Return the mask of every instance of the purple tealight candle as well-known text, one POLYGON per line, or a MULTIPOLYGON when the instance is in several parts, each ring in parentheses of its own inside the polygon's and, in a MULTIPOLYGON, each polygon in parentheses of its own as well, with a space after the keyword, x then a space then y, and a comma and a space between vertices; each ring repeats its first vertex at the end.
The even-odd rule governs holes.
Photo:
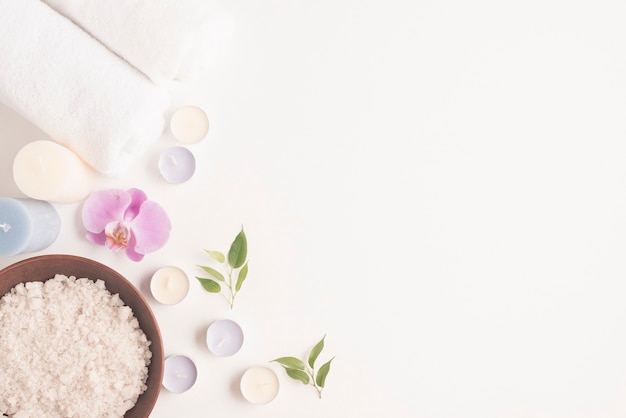
POLYGON ((165 149, 161 154, 159 159, 158 166, 160 172, 164 179, 169 182, 175 184, 182 183, 190 179, 193 175, 195 171, 196 163, 194 155, 185 147, 176 146, 165 149))
POLYGON ((182 393, 190 389, 195 383, 197 376, 197 370, 194 362, 188 357, 181 355, 174 355, 165 359, 164 366, 164 372, 162 384, 164 388, 173 393, 182 393))
POLYGON ((210 351, 217 356, 225 357, 234 355, 240 350, 243 344, 244 337, 242 329, 236 322, 226 319, 214 321, 208 328, 206 339, 207 345, 210 351))

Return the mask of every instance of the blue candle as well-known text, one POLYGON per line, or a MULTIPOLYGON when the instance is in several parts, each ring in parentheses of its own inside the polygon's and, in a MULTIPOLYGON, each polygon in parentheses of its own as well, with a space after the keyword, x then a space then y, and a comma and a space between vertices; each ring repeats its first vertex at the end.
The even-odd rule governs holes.
POLYGON ((9 256, 43 250, 52 244, 58 236, 60 231, 61 221, 58 213, 52 205, 46 201, 32 199, 0 198, 0 256, 9 256))

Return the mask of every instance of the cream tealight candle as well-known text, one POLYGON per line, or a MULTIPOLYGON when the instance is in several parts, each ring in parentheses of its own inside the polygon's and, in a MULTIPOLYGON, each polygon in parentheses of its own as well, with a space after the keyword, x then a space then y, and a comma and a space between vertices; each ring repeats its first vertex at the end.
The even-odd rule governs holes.
POLYGON ((14 180, 19 189, 27 196, 36 199, 59 203, 68 203, 77 202, 87 197, 91 191, 95 176, 94 170, 83 161, 78 155, 68 148, 49 140, 38 140, 28 144, 19 151, 13 161, 13 174, 14 180))
POLYGON ((43 250, 53 243, 59 235, 61 223, 59 215, 53 206, 45 201, 29 199, 0 198, 0 256, 9 256, 43 250))
POLYGON ((176 267, 170 266, 166 266, 156 271, 152 277, 150 284, 151 293, 158 302, 169 305, 176 304, 182 301, 187 295, 189 288, 189 282, 188 277, 184 271, 176 267))
POLYGON ((197 378, 197 369, 195 363, 188 357, 181 355, 174 355, 165 359, 164 364, 164 370, 162 384, 164 388, 173 393, 182 393, 190 389, 194 385, 197 378))
POLYGON ((205 112, 200 108, 196 106, 186 106, 177 110, 172 116, 170 122, 170 129, 175 138, 181 142, 189 144, 198 142, 205 138, 208 132, 209 126, 208 118, 205 112))
POLYGON ((243 332, 240 326, 234 321, 226 319, 214 321, 208 328, 206 339, 207 345, 210 351, 214 354, 222 357, 231 356, 237 353, 241 348, 243 344, 244 338, 243 332))
POLYGON ((242 394, 245 399, 254 404, 266 404, 272 401, 277 395, 279 391, 279 381, 275 372, 270 368, 262 366, 254 366, 246 370, 243 375, 240 382, 240 389, 242 394))

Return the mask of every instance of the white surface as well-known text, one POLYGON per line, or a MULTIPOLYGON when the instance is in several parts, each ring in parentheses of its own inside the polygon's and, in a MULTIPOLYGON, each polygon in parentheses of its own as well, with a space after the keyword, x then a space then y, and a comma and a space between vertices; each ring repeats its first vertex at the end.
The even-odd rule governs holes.
MULTIPOLYGON (((626 248, 626 30, 623 1, 431 2, 321 0, 316 2, 236 1, 228 3, 235 25, 234 35, 217 55, 206 78, 177 91, 177 105, 199 105, 207 111, 212 128, 206 140, 189 146, 198 159, 198 171, 188 183, 172 186, 161 179, 155 164, 161 150, 177 142, 168 132, 123 179, 100 179, 98 187, 139 187, 168 210, 174 228, 165 247, 136 264, 84 240, 77 204, 57 205, 65 222, 59 240, 44 253, 72 253, 104 262, 133 280, 150 300, 163 332, 166 354, 188 354, 198 365, 198 380, 192 389, 180 396, 162 391, 152 417, 254 417, 599 418, 626 416, 626 267, 623 261, 626 248), (200 272, 195 265, 210 262, 203 249, 226 249, 243 224, 249 240, 250 274, 231 312, 222 297, 204 292, 195 280, 186 299, 176 306, 162 306, 150 299, 149 277, 163 265, 177 265, 192 277, 200 272), (320 362, 336 355, 321 401, 312 389, 288 378, 270 359, 286 355, 303 356, 326 333, 328 338, 320 362), (251 405, 241 397, 238 386, 242 373, 253 364, 275 367, 282 385, 278 397, 269 405, 251 405), (245 330, 245 345, 235 357, 221 358, 211 355, 203 341, 207 325, 219 318, 235 318, 245 330)), ((0 112, 2 195, 18 195, 9 172, 11 158, 23 144, 44 136, 6 108, 0 112)), ((1 259, 5 266, 23 257, 1 259)))

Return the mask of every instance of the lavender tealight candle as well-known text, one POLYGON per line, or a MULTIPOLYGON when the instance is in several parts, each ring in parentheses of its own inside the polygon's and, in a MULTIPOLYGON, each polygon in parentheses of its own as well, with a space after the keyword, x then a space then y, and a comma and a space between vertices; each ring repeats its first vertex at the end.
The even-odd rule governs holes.
POLYGON ((59 215, 53 206, 45 201, 29 199, 0 198, 0 256, 9 256, 43 250, 52 244, 59 235, 61 223, 59 215))
POLYGON ((191 178, 195 171, 196 163, 194 155, 186 147, 169 147, 161 153, 158 163, 158 167, 161 174, 164 179, 171 183, 177 184, 185 182, 191 178))
POLYGON ((163 387, 169 391, 175 393, 182 393, 190 389, 194 385, 197 378, 197 369, 195 363, 188 357, 181 355, 174 355, 165 359, 164 364, 164 371, 162 383, 163 387))
POLYGON ((214 321, 208 328, 206 339, 207 345, 210 351, 217 356, 224 357, 231 356, 237 353, 241 348, 243 344, 244 338, 243 332, 240 326, 234 321, 226 319, 214 321))

